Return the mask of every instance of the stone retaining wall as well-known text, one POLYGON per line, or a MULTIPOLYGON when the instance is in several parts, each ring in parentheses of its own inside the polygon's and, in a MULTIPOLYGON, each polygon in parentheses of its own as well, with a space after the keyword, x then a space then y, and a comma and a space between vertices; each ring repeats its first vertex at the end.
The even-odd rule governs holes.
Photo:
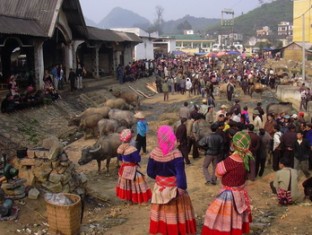
MULTIPOLYGON (((298 86, 284 85, 280 85, 277 87, 276 96, 280 101, 285 102, 291 102, 294 109, 298 111, 299 111, 301 97, 299 92, 299 88, 298 86)), ((310 122, 312 115, 312 102, 311 100, 308 104, 307 111, 303 113, 305 113, 305 120, 308 122, 310 122)))

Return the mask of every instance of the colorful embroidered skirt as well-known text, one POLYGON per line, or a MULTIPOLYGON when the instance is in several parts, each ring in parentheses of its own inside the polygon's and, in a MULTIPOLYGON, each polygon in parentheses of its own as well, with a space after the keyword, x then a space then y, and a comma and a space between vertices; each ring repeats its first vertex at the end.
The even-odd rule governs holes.
POLYGON ((149 230, 150 234, 175 235, 191 235, 196 234, 196 224, 194 212, 191 201, 189 196, 186 192, 185 194, 176 198, 171 200, 168 204, 151 204, 150 224, 150 228, 149 230))
POLYGON ((120 175, 118 181, 116 188, 116 193, 117 197, 123 200, 132 201, 130 202, 137 203, 143 203, 148 202, 151 198, 152 194, 150 189, 148 185, 145 180, 144 175, 138 172, 136 172, 134 180, 123 179, 120 175))
POLYGON ((237 192, 233 192, 230 190, 225 190, 219 194, 215 200, 210 204, 206 212, 204 224, 202 230, 202 235, 240 235, 245 233, 249 233, 250 228, 249 224, 251 221, 251 215, 248 195, 247 195, 246 191, 237 192), (239 213, 237 208, 246 208, 239 213))

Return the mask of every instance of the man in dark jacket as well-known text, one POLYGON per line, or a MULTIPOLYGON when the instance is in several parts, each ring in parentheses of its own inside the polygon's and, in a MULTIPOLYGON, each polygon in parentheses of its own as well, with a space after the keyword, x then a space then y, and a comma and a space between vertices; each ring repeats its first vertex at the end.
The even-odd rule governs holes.
POLYGON ((260 156, 259 155, 259 150, 261 143, 260 137, 254 132, 254 126, 253 124, 249 124, 248 127, 248 133, 251 139, 249 150, 251 151, 255 159, 250 161, 250 171, 248 175, 248 179, 254 181, 256 177, 256 167, 255 160, 260 156))
POLYGON ((176 131, 176 136, 177 140, 178 148, 181 152, 185 162, 187 165, 191 164, 189 159, 188 156, 189 150, 188 145, 187 132, 187 128, 185 124, 187 120, 186 118, 182 118, 181 120, 181 124, 178 127, 176 131))
POLYGON ((282 156, 289 159, 290 165, 290 167, 294 168, 294 145, 297 138, 297 135, 295 131, 295 126, 291 124, 288 127, 288 131, 282 135, 281 140, 282 156))
POLYGON ((297 139, 294 144, 294 169, 297 169, 299 172, 299 169, 303 171, 304 174, 307 178, 310 177, 310 173, 308 169, 308 166, 309 162, 308 162, 310 154, 310 145, 308 141, 308 140, 303 138, 303 132, 299 131, 297 133, 297 139))
POLYGON ((202 167, 205 178, 207 184, 212 183, 210 184, 216 185, 216 181, 217 179, 215 175, 216 164, 220 161, 221 156, 223 156, 223 145, 224 145, 222 137, 216 133, 216 132, 219 127, 220 126, 216 123, 215 123, 211 125, 211 129, 212 133, 204 137, 198 142, 198 146, 206 150, 205 157, 202 167), (212 162, 212 174, 210 174, 208 170, 209 166, 212 162))

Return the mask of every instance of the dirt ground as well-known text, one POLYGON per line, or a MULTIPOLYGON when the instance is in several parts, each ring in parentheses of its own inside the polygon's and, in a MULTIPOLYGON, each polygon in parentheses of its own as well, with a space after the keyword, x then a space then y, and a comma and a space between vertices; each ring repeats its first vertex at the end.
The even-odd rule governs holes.
MULTIPOLYGON (((101 174, 97 174, 97 166, 95 161, 83 166, 77 164, 80 157, 80 152, 83 147, 92 145, 96 139, 86 140, 80 139, 65 147, 70 158, 77 166, 77 171, 86 173, 88 180, 88 196, 85 201, 84 216, 80 234, 131 235, 141 235, 148 234, 150 205, 130 205, 115 198, 115 187, 117 180, 117 171, 115 158, 112 160, 109 175, 103 165, 101 174)), ((277 204, 276 198, 270 191, 269 182, 273 180, 275 175, 268 164, 263 178, 259 178, 254 182, 248 182, 247 189, 251 199, 253 221, 251 234, 292 234, 297 235, 312 234, 312 213, 310 201, 304 201, 288 207, 282 207, 277 204)), ((0 223, 0 234, 46 234, 48 227, 45 212, 45 204, 42 196, 37 200, 24 199, 16 204, 20 209, 19 219, 0 223)), ((185 100, 201 100, 200 96, 190 97, 176 94, 169 97, 169 102, 164 102, 161 93, 143 101, 143 111, 147 116, 149 123, 150 130, 147 137, 148 152, 152 150, 156 143, 155 132, 160 124, 172 124, 177 117, 176 112, 185 100)), ((206 209, 209 204, 218 193, 220 186, 220 182, 215 186, 211 185, 206 186, 201 167, 204 157, 201 153, 201 158, 194 160, 190 157, 192 164, 186 167, 188 190, 194 206, 198 228, 198 234, 200 234, 206 209)), ((260 100, 266 101, 257 96, 251 100, 249 97, 241 96, 242 103, 253 105, 260 100)), ((146 166, 148 159, 148 153, 142 157, 141 168, 142 172, 146 172, 146 166)), ((218 107, 223 102, 225 98, 217 98, 218 107)), ((147 177, 148 184, 153 187, 153 180, 147 177)), ((301 175, 300 182, 305 179, 301 175)))

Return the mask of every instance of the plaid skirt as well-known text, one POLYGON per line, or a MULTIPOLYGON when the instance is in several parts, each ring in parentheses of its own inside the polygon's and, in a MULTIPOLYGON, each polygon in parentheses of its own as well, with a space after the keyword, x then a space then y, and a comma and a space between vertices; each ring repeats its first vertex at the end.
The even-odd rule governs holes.
POLYGON ((135 175, 135 176, 134 180, 125 179, 120 176, 119 175, 118 182, 116 188, 116 196, 122 200, 125 200, 130 201, 134 203, 139 203, 137 204, 148 202, 151 198, 152 194, 143 174, 137 171, 135 175))
POLYGON ((149 234, 175 235, 191 235, 196 234, 196 225, 195 216, 191 201, 189 196, 186 192, 185 194, 173 199, 167 204, 151 204, 150 223, 149 234))
POLYGON ((249 224, 252 220, 251 215, 249 200, 246 190, 234 191, 226 189, 218 195, 216 199, 210 204, 206 212, 205 219, 201 234, 204 235, 240 235, 245 233, 249 233, 250 229, 249 224))

